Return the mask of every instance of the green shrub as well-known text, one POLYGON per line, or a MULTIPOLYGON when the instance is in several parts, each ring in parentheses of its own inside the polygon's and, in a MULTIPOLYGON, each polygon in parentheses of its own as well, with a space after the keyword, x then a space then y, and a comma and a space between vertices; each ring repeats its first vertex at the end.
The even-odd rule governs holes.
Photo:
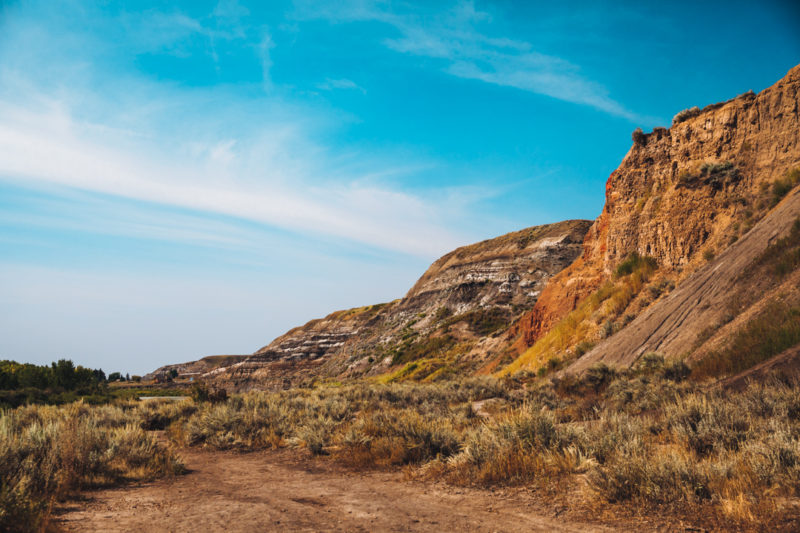
POLYGON ((647 352, 641 356, 641 358, 635 363, 635 369, 647 373, 651 373, 662 369, 665 364, 664 356, 656 352, 647 352))
POLYGON ((574 349, 574 353, 576 357, 580 357, 589 351, 594 347, 594 343, 587 341, 582 341, 576 345, 574 349))
POLYGON ((700 114, 700 109, 696 106, 686 109, 679 112, 673 117, 672 124, 674 125, 689 119, 700 114))
POLYGON ((465 322, 473 332, 480 336, 487 336, 496 331, 508 325, 510 318, 508 311, 499 307, 486 307, 472 310, 462 314, 450 317, 442 325, 443 328, 461 322, 465 322))
POLYGON ((448 334, 436 337, 428 337, 418 342, 409 342, 401 344, 396 350, 392 359, 392 364, 399 364, 411 362, 419 359, 440 356, 457 344, 457 339, 451 335, 448 334))
POLYGON ((687 378, 691 375, 691 368, 683 361, 674 359, 665 364, 662 374, 665 379, 677 382, 680 382, 687 378))
POLYGON ((789 234, 770 245, 764 251, 754 263, 751 269, 761 265, 771 265, 775 274, 779 277, 783 277, 792 272, 800 266, 800 217, 794 221, 789 234))
POLYGON ((433 318, 435 322, 439 322, 446 319, 452 315, 452 311, 449 307, 445 306, 440 306, 437 310, 433 318))
POLYGON ((582 379, 583 383, 592 389, 597 392, 613 380, 616 375, 615 370, 604 363, 597 363, 588 368, 582 379))

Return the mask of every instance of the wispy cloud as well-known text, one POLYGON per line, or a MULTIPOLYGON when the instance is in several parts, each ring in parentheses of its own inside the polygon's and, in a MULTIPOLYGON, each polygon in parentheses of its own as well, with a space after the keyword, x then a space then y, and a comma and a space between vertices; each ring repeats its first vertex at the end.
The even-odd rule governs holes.
MULTIPOLYGON (((389 153, 363 152, 356 146, 338 147, 318 140, 351 119, 335 110, 311 108, 273 92, 266 96, 223 86, 190 88, 146 78, 120 64, 99 45, 105 39, 87 32, 72 32, 70 16, 51 13, 43 19, 18 19, 0 39, 0 179, 24 185, 52 184, 212 214, 218 214, 309 235, 341 239, 371 247, 430 258, 470 239, 451 230, 470 212, 458 190, 428 188, 412 191, 384 178, 428 166, 432 162, 389 153), (40 45, 35 37, 50 33, 51 39, 40 45), (38 67, 29 73, 24 66, 32 64, 38 67)), ((254 63, 260 58, 265 88, 270 89, 271 50, 275 45, 266 27, 247 26, 248 11, 235 2, 222 2, 205 17, 191 17, 183 13, 148 11, 134 17, 123 13, 120 19, 90 18, 82 22, 98 28, 120 23, 130 31, 121 56, 155 50, 172 54, 188 53, 194 38, 193 53, 222 39, 248 38, 242 46, 256 48, 254 63)), ((351 79, 329 78, 323 84, 331 89, 364 91, 351 79)), ((182 229, 161 235, 186 235, 182 229)))
POLYGON ((328 181, 320 178, 329 164, 332 172, 347 173, 347 168, 336 168, 321 148, 304 139, 301 132, 266 126, 240 145, 236 139, 223 139, 208 143, 195 142, 187 144, 174 156, 166 155, 155 145, 162 140, 133 141, 123 134, 113 134, 116 129, 83 122, 70 115, 61 103, 47 111, 25 109, 0 101, 0 114, 5 118, 0 125, 0 176, 26 183, 50 183, 129 198, 230 216, 301 232, 347 239, 379 248, 426 256, 437 254, 459 241, 436 216, 437 210, 431 200, 364 181, 361 173, 328 181), (314 161, 304 159, 305 154, 315 154, 314 161))
POLYGON ((355 90, 361 92, 362 94, 366 94, 366 90, 350 79, 335 79, 327 78, 322 82, 317 84, 316 87, 322 90, 355 90))
POLYGON ((536 51, 529 42, 492 34, 492 15, 475 8, 474 2, 469 1, 456 3, 447 11, 431 13, 397 12, 385 3, 357 0, 329 9, 315 1, 298 0, 295 4, 298 18, 324 18, 335 23, 370 21, 383 23, 393 28, 400 36, 383 39, 383 44, 394 51, 441 61, 443 70, 451 75, 519 89, 586 106, 633 121, 643 121, 641 117, 613 99, 602 85, 583 76, 578 66, 562 58, 536 51))
POLYGON ((271 56, 271 49, 274 47, 274 43, 270 34, 266 28, 262 30, 262 35, 257 48, 258 55, 260 59, 262 75, 262 84, 265 91, 268 92, 272 89, 272 83, 270 73, 273 64, 271 56))

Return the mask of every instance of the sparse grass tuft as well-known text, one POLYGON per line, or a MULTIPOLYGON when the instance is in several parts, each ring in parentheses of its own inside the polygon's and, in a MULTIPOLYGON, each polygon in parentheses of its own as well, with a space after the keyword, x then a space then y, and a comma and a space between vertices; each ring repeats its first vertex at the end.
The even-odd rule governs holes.
POLYGON ((773 182, 771 189, 772 196, 771 199, 771 205, 774 206, 778 204, 782 198, 788 194, 800 181, 800 167, 796 167, 786 173, 784 177, 773 182))
POLYGON ((427 337, 420 341, 415 341, 411 338, 398 346, 393 355, 392 360, 393 364, 400 364, 412 362, 423 358, 438 357, 444 356, 448 350, 455 346, 458 342, 456 338, 450 334, 446 334, 441 336, 435 336, 427 337))
POLYGON ((779 277, 783 277, 800 267, 800 217, 794 221, 790 233, 769 246, 767 248, 754 263, 753 268, 762 265, 770 265, 775 275, 779 277))
POLYGON ((672 124, 674 125, 689 119, 700 114, 700 110, 698 106, 694 106, 694 107, 687 109, 682 110, 673 117, 672 124))
POLYGON ((710 353, 695 365, 691 374, 698 379, 738 373, 766 360, 788 348, 800 343, 800 307, 775 302, 734 335, 728 346, 723 349, 710 353))

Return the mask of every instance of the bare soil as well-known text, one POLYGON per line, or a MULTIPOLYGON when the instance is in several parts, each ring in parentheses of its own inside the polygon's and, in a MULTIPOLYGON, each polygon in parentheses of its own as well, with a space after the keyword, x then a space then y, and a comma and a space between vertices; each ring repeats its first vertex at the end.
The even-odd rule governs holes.
POLYGON ((509 532, 534 531, 617 531, 610 527, 565 520, 561 515, 564 509, 544 507, 523 488, 508 488, 492 490, 464 488, 428 481, 409 480, 402 472, 355 472, 323 458, 301 457, 287 450, 247 453, 201 451, 188 449, 182 455, 189 469, 188 474, 154 482, 86 493, 82 500, 70 502, 58 510, 54 521, 57 528, 69 532, 193 532, 215 531, 238 532, 271 531, 465 531, 509 532))

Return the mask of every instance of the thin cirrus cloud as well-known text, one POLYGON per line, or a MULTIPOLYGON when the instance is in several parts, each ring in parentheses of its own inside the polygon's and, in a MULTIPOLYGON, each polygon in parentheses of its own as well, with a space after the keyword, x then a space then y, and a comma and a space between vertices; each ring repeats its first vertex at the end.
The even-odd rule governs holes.
POLYGON ((383 23, 393 28, 401 36, 385 38, 382 42, 388 48, 397 52, 442 61, 442 71, 460 78, 477 80, 496 85, 510 87, 593 108, 635 122, 649 120, 629 110, 609 96, 607 88, 582 76, 578 66, 564 59, 536 51, 531 44, 525 41, 492 36, 480 30, 491 22, 491 15, 476 9, 473 2, 458 2, 448 11, 434 14, 396 13, 383 3, 366 1, 354 1, 329 9, 315 1, 297 0, 295 4, 297 17, 301 19, 323 18, 335 23, 366 21, 383 23))

